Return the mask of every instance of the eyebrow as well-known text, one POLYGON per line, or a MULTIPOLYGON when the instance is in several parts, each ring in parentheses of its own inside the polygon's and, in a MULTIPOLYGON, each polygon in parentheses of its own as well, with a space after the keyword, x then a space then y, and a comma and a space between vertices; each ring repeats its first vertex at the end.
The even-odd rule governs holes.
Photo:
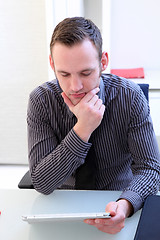
POLYGON ((89 69, 85 69, 81 71, 79 72, 81 72, 94 71, 96 69, 94 68, 87 68, 89 69))
MULTIPOLYGON (((80 73, 90 71, 94 71, 96 69, 94 68, 86 68, 88 69, 84 69, 80 71, 78 72, 80 73)), ((70 73, 63 70, 57 70, 58 73, 70 74, 70 73)))
POLYGON ((58 73, 61 73, 68 74, 68 72, 61 70, 57 70, 58 73))

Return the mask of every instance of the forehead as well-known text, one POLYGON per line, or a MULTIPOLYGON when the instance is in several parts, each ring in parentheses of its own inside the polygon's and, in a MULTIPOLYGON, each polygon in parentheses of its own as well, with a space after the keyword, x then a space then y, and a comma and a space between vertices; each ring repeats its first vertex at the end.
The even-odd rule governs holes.
POLYGON ((52 55, 54 63, 56 68, 62 68, 63 66, 63 70, 64 70, 68 68, 76 68, 74 69, 81 68, 86 68, 93 67, 99 63, 98 52, 96 48, 93 43, 89 40, 85 40, 80 43, 78 43, 72 46, 67 46, 63 44, 59 43, 57 43, 53 46, 52 51, 52 55))

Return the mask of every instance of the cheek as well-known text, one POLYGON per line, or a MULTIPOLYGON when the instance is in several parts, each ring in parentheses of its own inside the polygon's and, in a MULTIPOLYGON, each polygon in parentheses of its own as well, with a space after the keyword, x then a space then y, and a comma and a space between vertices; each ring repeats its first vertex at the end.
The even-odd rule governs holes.
POLYGON ((100 77, 98 73, 96 76, 93 76, 95 77, 90 80, 90 88, 92 88, 92 89, 96 87, 99 87, 100 81, 100 77))
POLYGON ((59 78, 57 78, 60 86, 63 92, 66 92, 66 90, 68 87, 67 86, 67 82, 59 78))

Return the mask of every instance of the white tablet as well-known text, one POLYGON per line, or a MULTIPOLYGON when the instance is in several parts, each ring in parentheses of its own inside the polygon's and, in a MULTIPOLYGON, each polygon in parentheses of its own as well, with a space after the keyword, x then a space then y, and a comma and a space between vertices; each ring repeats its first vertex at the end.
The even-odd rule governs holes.
POLYGON ((43 222, 60 221, 81 221, 85 219, 89 219, 104 218, 111 218, 110 213, 103 212, 99 212, 97 213, 77 213, 53 214, 43 214, 27 215, 23 215, 22 218, 23 221, 27 221, 29 223, 43 222))

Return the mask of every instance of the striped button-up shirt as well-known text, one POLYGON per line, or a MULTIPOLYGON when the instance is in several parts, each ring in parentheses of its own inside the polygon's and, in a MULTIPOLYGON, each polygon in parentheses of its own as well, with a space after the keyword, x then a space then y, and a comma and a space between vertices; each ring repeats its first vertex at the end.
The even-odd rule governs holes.
MULTIPOLYGON (((148 195, 155 194, 159 188, 160 156, 151 118, 150 113, 149 105, 142 91, 138 85, 132 82, 114 75, 106 74, 101 77, 99 97, 101 98, 106 108, 102 121, 99 127, 92 133, 92 137, 95 151, 96 176, 96 184, 95 189, 100 190, 122 190, 121 198, 126 199, 132 203, 135 212, 142 207, 144 201, 148 195)), ((45 83, 37 88, 30 94, 27 119, 28 127, 29 162, 32 181, 36 190, 47 195, 63 185, 74 188, 75 178, 75 172, 78 167, 83 164, 91 146, 91 142, 85 142, 77 136, 73 129, 77 121, 75 116, 64 102, 61 93, 62 91, 57 81, 51 81, 45 83)))

